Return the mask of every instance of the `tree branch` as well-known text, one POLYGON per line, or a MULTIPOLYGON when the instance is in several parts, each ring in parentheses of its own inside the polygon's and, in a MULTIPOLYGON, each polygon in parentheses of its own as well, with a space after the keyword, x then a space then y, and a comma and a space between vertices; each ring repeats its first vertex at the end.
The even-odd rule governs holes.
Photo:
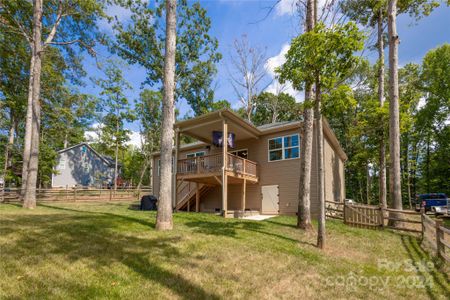
POLYGON ((63 7, 62 0, 59 0, 58 5, 57 17, 55 22, 46 40, 45 41, 44 46, 50 44, 55 36, 59 25, 62 19, 63 15, 62 10, 63 12, 63 7))
POLYGON ((96 55, 96 52, 92 46, 87 44, 83 41, 79 39, 75 40, 69 41, 60 41, 62 42, 55 41, 47 43, 46 45, 57 45, 62 46, 69 45, 73 44, 78 43, 86 48, 89 53, 94 56, 96 55))
MULTIPOLYGON (((10 17, 10 19, 14 22, 18 29, 19 30, 18 33, 24 36, 27 41, 31 46, 32 42, 32 39, 27 33, 23 25, 18 21, 14 18, 13 14, 10 13, 6 7, 5 5, 4 7, 2 7, 7 13, 10 17)), ((15 29, 15 27, 10 24, 9 23, 9 22, 0 22, 3 24, 8 27, 12 29, 15 29)), ((5 19, 1 20, 3 21, 5 19)))

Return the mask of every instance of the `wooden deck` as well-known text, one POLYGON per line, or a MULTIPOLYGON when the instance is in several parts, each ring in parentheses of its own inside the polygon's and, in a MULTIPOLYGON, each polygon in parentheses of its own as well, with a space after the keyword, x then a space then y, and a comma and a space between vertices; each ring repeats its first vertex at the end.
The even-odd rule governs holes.
MULTIPOLYGON (((177 180, 189 181, 213 185, 222 185, 222 177, 223 157, 222 153, 213 154, 213 155, 201 156, 192 158, 180 159, 177 164, 177 180)), ((228 178, 228 184, 241 184, 244 179, 252 183, 258 182, 257 169, 257 163, 228 153, 226 169, 226 174, 228 178)))

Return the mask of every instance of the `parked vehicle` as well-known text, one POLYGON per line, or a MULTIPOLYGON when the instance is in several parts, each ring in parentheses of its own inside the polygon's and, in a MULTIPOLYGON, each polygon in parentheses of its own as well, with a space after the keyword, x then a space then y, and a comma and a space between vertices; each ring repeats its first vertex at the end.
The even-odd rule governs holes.
POLYGON ((425 212, 431 211, 437 213, 448 213, 449 205, 449 200, 447 196, 443 193, 433 193, 429 194, 421 194, 416 196, 416 211, 421 211, 419 210, 423 207, 425 208, 425 212))

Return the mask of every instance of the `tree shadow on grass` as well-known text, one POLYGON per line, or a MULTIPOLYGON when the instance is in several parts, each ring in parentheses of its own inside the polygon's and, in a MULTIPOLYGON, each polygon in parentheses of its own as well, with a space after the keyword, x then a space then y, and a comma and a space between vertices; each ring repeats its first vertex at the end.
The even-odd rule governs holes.
POLYGON ((96 211, 80 210, 71 208, 56 206, 40 204, 40 206, 52 209, 65 211, 78 213, 89 214, 101 215, 120 219, 125 220, 123 221, 138 223, 145 226, 149 226, 153 228, 155 227, 155 220, 153 220, 153 222, 146 221, 142 219, 132 217, 124 215, 117 214, 105 212, 96 211))
POLYGON ((272 224, 279 226, 282 226, 290 228, 298 229, 298 227, 296 225, 283 222, 279 222, 273 219, 266 219, 268 220, 264 220, 264 222, 272 224))
POLYGON ((190 221, 183 224, 188 227, 193 228, 194 232, 205 234, 214 235, 220 235, 228 237, 239 238, 238 231, 240 230, 244 231, 248 231, 281 239, 287 241, 296 243, 299 242, 298 240, 282 235, 267 231, 267 227, 263 222, 255 221, 233 220, 222 220, 216 222, 214 221, 201 220, 199 221, 190 221))
MULTIPOLYGON (((408 235, 401 235, 401 239, 403 246, 407 253, 412 263, 417 270, 419 276, 425 279, 428 278, 432 278, 432 284, 437 286, 438 290, 448 299, 450 299, 449 280, 448 275, 437 271, 436 268, 436 260, 432 260, 428 254, 419 246, 419 240, 415 237, 408 235), (433 262, 433 267, 428 266, 427 262, 433 262)), ((432 289, 433 287, 426 280, 424 286, 428 295, 431 299, 439 299, 438 295, 436 295, 432 289)))
MULTIPOLYGON (((29 266, 37 264, 35 271, 40 272, 38 266, 43 262, 56 269, 60 267, 56 265, 54 259, 58 258, 68 265, 80 261, 88 264, 89 268, 98 271, 94 276, 102 276, 103 272, 109 272, 108 266, 119 263, 125 266, 143 278, 168 289, 183 299, 219 299, 219 296, 205 290, 199 285, 164 267, 164 264, 185 266, 194 258, 180 251, 177 245, 184 238, 168 233, 165 237, 157 236, 144 238, 132 235, 127 232, 113 230, 132 222, 147 226, 152 224, 135 218, 108 213, 80 211, 74 209, 49 207, 63 212, 58 214, 16 215, 14 219, 3 220, 0 225, 1 231, 11 232, 16 230, 16 236, 10 241, 1 245, 3 266, 8 265, 5 269, 23 272, 24 263, 29 266), (84 214, 69 214, 64 212, 79 212, 84 214)), ((82 297, 92 298, 104 296, 104 284, 92 283, 86 284, 73 278, 74 274, 68 274, 62 278, 53 277, 49 280, 38 272, 38 276, 25 275, 24 281, 29 287, 10 297, 24 296, 28 298, 35 298, 43 293, 41 287, 48 291, 68 289, 76 293, 76 297, 82 297)), ((51 298, 52 294, 44 294, 51 298)))

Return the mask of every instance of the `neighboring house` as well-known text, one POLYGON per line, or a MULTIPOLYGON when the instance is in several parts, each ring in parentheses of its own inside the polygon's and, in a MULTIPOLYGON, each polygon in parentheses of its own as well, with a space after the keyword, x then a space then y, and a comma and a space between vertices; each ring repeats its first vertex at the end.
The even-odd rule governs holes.
POLYGON ((57 188, 57 187, 92 186, 101 186, 113 183, 114 171, 114 160, 108 157, 101 155, 86 143, 81 143, 74 146, 63 149, 58 151, 57 164, 54 172, 52 175, 52 187, 57 188))
MULTIPOLYGON (((265 214, 295 214, 298 210, 299 179, 300 173, 301 121, 275 123, 256 127, 241 118, 232 111, 225 109, 187 120, 178 122, 174 126, 176 137, 174 155, 177 165, 174 175, 173 193, 177 195, 174 205, 174 209, 208 212, 219 212, 226 216, 247 214, 254 212, 265 214), (181 134, 196 138, 198 142, 179 146, 178 142, 181 134), (234 139, 230 143, 229 138, 234 139)), ((345 198, 344 164, 347 157, 325 119, 323 123, 324 142, 325 200, 342 202, 345 198)), ((317 155, 316 138, 313 142, 312 175, 311 180, 311 210, 313 217, 319 213, 317 181, 317 155)), ((153 188, 155 196, 159 193, 160 154, 156 152, 153 156, 153 188)))

